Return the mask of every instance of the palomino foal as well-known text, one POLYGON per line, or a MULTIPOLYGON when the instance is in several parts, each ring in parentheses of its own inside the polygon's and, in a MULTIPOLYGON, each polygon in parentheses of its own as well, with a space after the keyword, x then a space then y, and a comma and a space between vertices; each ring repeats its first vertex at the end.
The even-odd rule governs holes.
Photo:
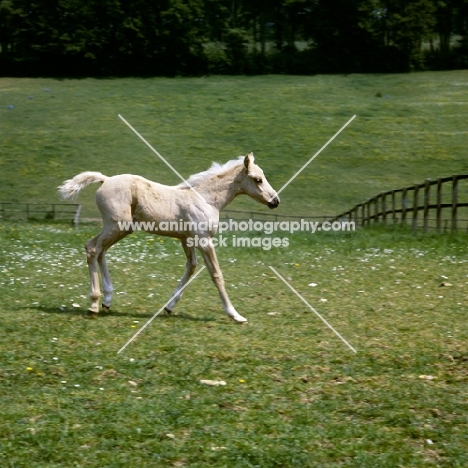
POLYGON ((254 157, 251 153, 246 156, 230 161, 223 165, 214 163, 209 170, 191 176, 186 183, 182 183, 176 186, 165 186, 135 175, 126 174, 107 177, 98 172, 84 172, 65 182, 59 188, 59 192, 64 199, 74 199, 84 187, 92 183, 101 182, 101 186, 96 192, 96 203, 102 215, 103 223, 102 231, 85 244, 90 277, 90 315, 96 318, 99 311, 100 290, 98 272, 98 265, 101 271, 104 294, 102 304, 103 310, 107 311, 111 306, 113 287, 106 262, 106 252, 111 246, 132 232, 121 228, 123 224, 128 226, 128 222, 142 222, 151 223, 152 229, 145 229, 149 233, 178 238, 182 244, 187 260, 185 273, 175 291, 173 300, 166 306, 166 311, 170 313, 182 296, 181 290, 195 271, 197 259, 193 243, 187 240, 198 238, 197 247, 200 251, 213 281, 218 289, 226 314, 239 323, 248 321, 236 311, 229 298, 225 289, 223 277, 211 239, 217 231, 220 211, 238 195, 245 194, 270 208, 276 208, 281 201, 266 179, 261 168, 254 163, 254 157), (162 221, 165 227, 171 226, 170 230, 160 229, 162 221))

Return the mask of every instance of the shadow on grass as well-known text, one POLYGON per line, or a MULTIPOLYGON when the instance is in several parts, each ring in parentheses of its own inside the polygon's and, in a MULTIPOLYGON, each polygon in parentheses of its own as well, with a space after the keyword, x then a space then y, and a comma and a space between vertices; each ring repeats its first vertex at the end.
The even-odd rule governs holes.
MULTIPOLYGON (((87 311, 77 308, 51 307, 39 306, 33 307, 25 307, 22 309, 27 309, 36 310, 44 313, 68 316, 81 316, 92 320, 87 311)), ((202 317, 197 317, 181 312, 168 315, 162 312, 155 318, 169 319, 176 319, 193 321, 198 322, 209 322, 216 321, 216 318, 202 317)), ((152 318, 155 313, 140 313, 122 312, 111 310, 108 312, 101 311, 98 316, 97 320, 110 317, 126 317, 152 318)))

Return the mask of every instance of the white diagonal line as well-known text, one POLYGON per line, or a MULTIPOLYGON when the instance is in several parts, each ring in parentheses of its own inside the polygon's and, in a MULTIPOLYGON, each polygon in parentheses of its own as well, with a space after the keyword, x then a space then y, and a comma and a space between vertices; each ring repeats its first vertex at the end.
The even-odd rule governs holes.
POLYGON ((169 303, 173 300, 176 295, 180 293, 205 269, 205 266, 202 266, 200 270, 178 291, 175 292, 171 297, 161 308, 157 313, 153 315, 153 317, 146 322, 145 325, 140 328, 137 333, 134 334, 131 339, 127 341, 127 343, 116 353, 119 354, 150 324, 169 303))
POLYGON ((332 326, 302 297, 284 278, 271 266, 268 267, 289 287, 307 306, 326 324, 354 353, 358 353, 357 352, 332 326))
POLYGON ((207 201, 204 198, 195 188, 191 186, 185 178, 154 148, 148 142, 132 125, 128 123, 125 118, 118 113, 119 118, 143 141, 170 169, 187 185, 187 187, 193 190, 196 195, 205 202, 207 201))
MULTIPOLYGON (((330 139, 329 140, 321 149, 312 156, 308 162, 304 164, 298 172, 286 182, 280 190, 276 192, 276 197, 280 193, 299 175, 315 158, 317 156, 321 153, 323 149, 324 149, 347 127, 356 116, 355 114, 334 136, 330 139)), ((274 198, 273 196, 270 200, 270 203, 274 198)))

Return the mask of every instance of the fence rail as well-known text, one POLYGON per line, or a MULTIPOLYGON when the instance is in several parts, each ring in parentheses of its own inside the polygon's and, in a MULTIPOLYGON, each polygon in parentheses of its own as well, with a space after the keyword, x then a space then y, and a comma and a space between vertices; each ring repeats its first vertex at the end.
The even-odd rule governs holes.
MULTIPOLYGON (((390 222, 411 224, 413 231, 421 228, 426 232, 430 229, 435 229, 439 232, 450 230, 454 232, 463 228, 462 224, 468 220, 460 217, 462 209, 468 208, 468 182, 461 188, 460 181, 468 180, 468 174, 440 178, 436 180, 426 179, 425 183, 399 189, 383 192, 355 206, 349 210, 333 218, 333 220, 345 220, 353 221, 358 225, 365 226, 379 222, 386 223, 390 222), (460 201, 462 195, 466 201, 460 201)), ((465 215, 468 215, 468 210, 464 210, 465 215)))
POLYGON ((7 202, 0 202, 0 219, 21 219, 30 220, 34 219, 49 220, 70 220, 75 226, 78 225, 82 206, 78 204, 48 203, 29 203, 7 202))

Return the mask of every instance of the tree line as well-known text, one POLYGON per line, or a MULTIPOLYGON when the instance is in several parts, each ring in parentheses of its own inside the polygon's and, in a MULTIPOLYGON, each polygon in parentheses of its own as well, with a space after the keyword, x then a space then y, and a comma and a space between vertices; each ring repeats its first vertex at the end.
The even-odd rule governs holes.
POLYGON ((4 76, 128 76, 233 74, 289 73, 293 74, 391 72, 431 69, 468 68, 468 0, 0 0, 0 74, 4 76))

